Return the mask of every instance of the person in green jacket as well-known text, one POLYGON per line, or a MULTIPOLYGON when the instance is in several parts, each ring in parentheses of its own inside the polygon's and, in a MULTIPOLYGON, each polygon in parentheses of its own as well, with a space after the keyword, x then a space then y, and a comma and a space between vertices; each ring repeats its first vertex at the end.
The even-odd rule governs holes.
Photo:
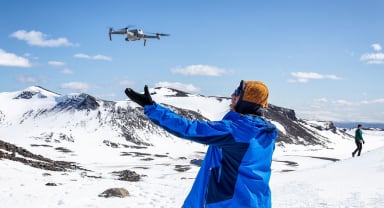
POLYGON ((354 157, 356 153, 358 153, 357 156, 360 156, 362 148, 362 146, 365 142, 362 135, 362 125, 360 124, 359 123, 355 132, 355 142, 357 147, 352 153, 352 157, 354 157))

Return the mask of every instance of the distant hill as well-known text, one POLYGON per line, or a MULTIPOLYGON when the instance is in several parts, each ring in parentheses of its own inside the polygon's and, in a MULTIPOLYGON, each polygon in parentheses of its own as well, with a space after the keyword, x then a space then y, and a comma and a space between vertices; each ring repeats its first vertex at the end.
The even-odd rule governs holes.
POLYGON ((358 124, 362 124, 363 126, 363 128, 377 128, 384 129, 384 123, 375 123, 359 122, 334 122, 334 125, 339 128, 356 128, 358 124))

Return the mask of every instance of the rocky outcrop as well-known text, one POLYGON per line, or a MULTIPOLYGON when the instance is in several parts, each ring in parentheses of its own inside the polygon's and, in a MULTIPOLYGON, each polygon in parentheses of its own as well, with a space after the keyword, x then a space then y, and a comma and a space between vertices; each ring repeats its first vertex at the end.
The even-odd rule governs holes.
POLYGON ((93 110, 97 109, 100 105, 95 97, 92 96, 84 93, 82 93, 78 95, 64 96, 56 98, 57 103, 54 109, 67 109, 86 110, 93 110))
POLYGON ((112 174, 118 176, 118 180, 128 181, 133 182, 139 181, 141 177, 141 176, 134 171, 126 170, 122 170, 124 171, 118 171, 112 172, 112 174))
POLYGON ((324 145, 321 139, 318 139, 322 137, 315 132, 303 125, 304 123, 300 122, 297 118, 294 110, 289 109, 280 107, 270 104, 268 108, 265 113, 265 117, 269 120, 275 121, 284 126, 285 132, 279 131, 277 142, 284 142, 289 144, 312 145, 324 145))
POLYGON ((60 161, 55 161, 40 155, 36 155, 25 149, 1 140, 0 141, 0 159, 6 159, 19 162, 29 166, 41 169, 55 171, 63 171, 79 169, 81 170, 83 169, 72 162, 60 161))

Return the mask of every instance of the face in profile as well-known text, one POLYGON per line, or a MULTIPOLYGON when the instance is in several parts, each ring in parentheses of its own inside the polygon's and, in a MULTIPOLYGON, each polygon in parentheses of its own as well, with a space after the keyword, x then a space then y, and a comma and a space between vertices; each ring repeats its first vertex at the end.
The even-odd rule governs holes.
POLYGON ((237 95, 234 93, 232 93, 231 98, 230 110, 235 111, 235 107, 240 98, 240 95, 235 96, 237 95))

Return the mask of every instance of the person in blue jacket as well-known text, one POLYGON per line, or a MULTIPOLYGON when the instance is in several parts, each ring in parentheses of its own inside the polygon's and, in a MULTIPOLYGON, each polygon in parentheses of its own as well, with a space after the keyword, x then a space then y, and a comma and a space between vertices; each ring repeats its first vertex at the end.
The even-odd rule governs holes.
POLYGON ((271 207, 271 194, 269 183, 271 172, 271 165, 277 131, 276 127, 271 123, 263 118, 262 113, 264 109, 268 107, 268 98, 269 92, 267 86, 261 81, 242 81, 231 96, 230 111, 219 121, 190 120, 178 115, 169 109, 153 101, 151 97, 147 86, 144 87, 144 95, 136 92, 130 88, 125 89, 125 94, 133 101, 144 107, 144 114, 152 121, 177 137, 209 145, 205 156, 190 192, 182 207, 187 208, 199 208, 228 207, 232 208, 253 207, 271 207))

